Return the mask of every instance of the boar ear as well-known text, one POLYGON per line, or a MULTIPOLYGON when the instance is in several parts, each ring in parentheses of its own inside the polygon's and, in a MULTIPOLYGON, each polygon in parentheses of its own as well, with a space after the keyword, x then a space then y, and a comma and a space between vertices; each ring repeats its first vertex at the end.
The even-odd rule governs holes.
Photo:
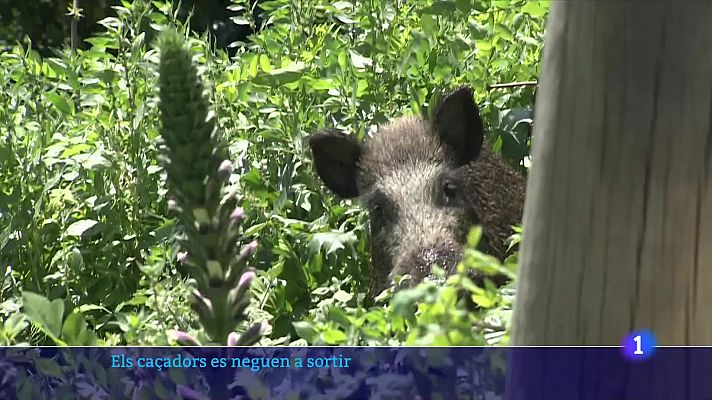
POLYGON ((435 113, 434 128, 439 135, 442 142, 454 154, 457 165, 463 165, 477 159, 481 150, 484 132, 483 125, 478 109, 474 101, 471 88, 465 86, 457 89, 447 95, 440 103, 435 113))
POLYGON ((312 135, 309 139, 309 143, 313 156, 314 165, 317 173, 328 188, 342 198, 352 198, 359 195, 356 180, 357 166, 362 150, 361 145, 350 137, 334 131, 328 131, 312 135))

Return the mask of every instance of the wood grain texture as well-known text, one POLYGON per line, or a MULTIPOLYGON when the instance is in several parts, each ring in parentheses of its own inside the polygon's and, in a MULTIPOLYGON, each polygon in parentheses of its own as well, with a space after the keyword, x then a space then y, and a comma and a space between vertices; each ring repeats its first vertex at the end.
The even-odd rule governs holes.
POLYGON ((527 188, 518 294, 513 315, 513 345, 618 345, 625 334, 636 328, 653 329, 661 345, 712 344, 712 243, 712 2, 623 2, 601 1, 571 2, 552 2, 547 29, 542 70, 537 98, 532 156, 533 164, 527 188))

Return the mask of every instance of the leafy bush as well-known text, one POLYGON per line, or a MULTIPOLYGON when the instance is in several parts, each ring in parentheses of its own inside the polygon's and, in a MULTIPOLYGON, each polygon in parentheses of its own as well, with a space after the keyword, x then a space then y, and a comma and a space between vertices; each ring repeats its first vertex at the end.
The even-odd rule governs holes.
POLYGON ((503 336, 511 316, 514 280, 504 287, 497 289, 487 280, 485 288, 477 287, 468 277, 468 271, 474 268, 492 276, 500 272, 514 279, 516 270, 516 256, 509 257, 503 266, 496 258, 481 253, 475 249, 481 236, 481 228, 474 228, 470 234, 463 261, 458 267, 456 274, 445 279, 440 270, 441 282, 425 282, 413 288, 393 293, 392 289, 386 291, 378 298, 379 302, 387 303, 385 307, 366 308, 350 294, 342 290, 336 281, 329 287, 322 287, 316 290, 316 295, 331 294, 331 298, 320 301, 305 320, 295 323, 298 333, 307 343, 335 345, 379 345, 454 346, 458 345, 481 346, 489 344, 506 344, 508 337, 503 336), (470 297, 477 308, 474 312, 466 301, 466 297, 470 297))
MULTIPOLYGON (((34 0, 32 1, 5 1, 0 8, 0 19, 3 23, 0 27, 0 49, 4 49, 18 41, 24 42, 29 40, 30 46, 44 56, 53 56, 57 48, 70 43, 72 20, 76 18, 78 47, 88 49, 84 39, 92 37, 104 29, 97 21, 110 16, 115 16, 114 7, 122 5, 130 8, 131 0, 77 0, 77 9, 73 8, 74 0, 34 0)), ((243 40, 253 31, 253 27, 236 19, 235 23, 231 23, 231 19, 235 19, 230 0, 184 0, 174 2, 179 9, 176 14, 180 20, 189 23, 192 29, 201 32, 211 32, 215 37, 215 44, 221 48, 230 49, 231 42, 243 40)), ((142 27, 151 38, 153 33, 147 23, 142 27)), ((255 7, 254 17, 259 18, 259 8, 255 7)))
MULTIPOLYGON (((529 151, 529 128, 534 100, 533 85, 491 90, 488 85, 536 79, 547 2, 380 1, 360 2, 310 0, 262 2, 264 27, 231 59, 224 51, 212 51, 206 36, 186 35, 200 74, 208 85, 217 128, 228 140, 228 149, 235 172, 227 182, 228 190, 239 194, 245 236, 261 243, 251 265, 259 272, 251 288, 254 300, 247 308, 249 317, 242 329, 259 321, 270 321, 263 344, 311 343, 356 344, 481 344, 506 328, 512 289, 474 289, 461 273, 450 279, 454 286, 427 285, 395 295, 385 307, 369 305, 364 296, 368 276, 367 217, 358 205, 326 195, 312 170, 304 137, 325 126, 342 127, 361 139, 376 125, 400 114, 419 112, 442 86, 472 85, 490 133, 491 146, 525 173, 524 161, 529 151), (473 314, 455 305, 461 292, 471 293, 482 308, 473 314)), ((146 39, 146 25, 159 29, 172 25, 187 33, 170 2, 137 0, 117 8, 117 16, 101 20, 104 31, 90 40, 91 49, 44 58, 21 44, 0 55, 0 218, 0 265, 3 269, 0 337, 4 343, 129 344, 172 344, 166 332, 176 330, 198 334, 197 316, 188 308, 189 288, 177 262, 176 225, 168 212, 165 169, 158 159, 159 124, 157 78, 158 53, 146 39)), ((497 261, 471 250, 462 268, 504 269, 497 261)), ((235 1, 231 9, 245 12, 236 22, 255 25, 248 2, 235 1)))

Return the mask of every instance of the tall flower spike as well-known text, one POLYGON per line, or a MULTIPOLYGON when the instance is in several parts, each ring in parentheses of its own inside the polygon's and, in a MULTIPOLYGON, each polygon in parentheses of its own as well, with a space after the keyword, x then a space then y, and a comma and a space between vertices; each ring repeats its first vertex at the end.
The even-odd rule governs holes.
MULTIPOLYGON (((233 331, 246 320, 245 310, 250 301, 248 287, 254 275, 246 274, 246 260, 256 252, 256 242, 251 242, 239 251, 240 235, 239 228, 244 218, 244 211, 238 206, 235 193, 221 198, 224 187, 233 171, 233 166, 229 159, 228 147, 216 129, 215 118, 192 60, 192 54, 179 34, 171 30, 165 30, 158 40, 160 59, 159 67, 161 128, 161 159, 167 174, 168 195, 171 199, 169 209, 179 217, 184 232, 177 237, 183 252, 180 259, 195 286, 191 305, 212 344, 225 344, 233 331), (246 278, 238 285, 237 280, 240 276, 246 278)), ((254 343, 259 339, 262 329, 248 328, 250 342, 254 343)), ((180 331, 178 340, 184 343, 198 342, 180 331)))

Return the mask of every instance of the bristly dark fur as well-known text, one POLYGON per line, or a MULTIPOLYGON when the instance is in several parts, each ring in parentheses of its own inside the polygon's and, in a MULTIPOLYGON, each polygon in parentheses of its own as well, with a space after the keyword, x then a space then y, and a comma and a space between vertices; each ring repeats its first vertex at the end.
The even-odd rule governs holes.
POLYGON ((505 240, 512 234, 512 226, 521 223, 524 203, 525 187, 525 181, 524 177, 508 165, 499 157, 484 149, 475 163, 470 164, 466 170, 468 185, 474 189, 468 201, 475 209, 483 229, 483 243, 487 247, 488 253, 503 261, 506 256, 505 240))

